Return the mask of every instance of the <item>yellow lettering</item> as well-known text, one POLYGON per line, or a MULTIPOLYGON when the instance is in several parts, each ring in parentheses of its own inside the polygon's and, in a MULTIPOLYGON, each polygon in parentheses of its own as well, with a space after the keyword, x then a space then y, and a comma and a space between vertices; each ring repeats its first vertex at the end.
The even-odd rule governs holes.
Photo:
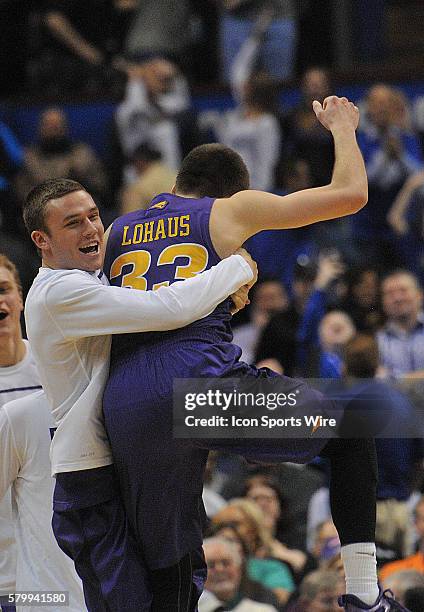
POLYGON ((143 234, 143 224, 136 224, 134 227, 133 234, 133 238, 132 240, 133 244, 138 244, 142 242, 143 234))
POLYGON ((164 224, 164 219, 159 219, 154 240, 156 240, 166 238, 166 234, 164 224))
POLYGON ((179 217, 170 217, 172 218, 168 218, 168 237, 175 237, 178 235, 178 231, 179 217), (174 221, 174 231, 172 228, 172 224, 174 221))
POLYGON ((180 234, 179 234, 181 237, 190 235, 190 215, 184 215, 180 217, 180 234))
POLYGON ((153 227, 154 223, 155 222, 151 221, 144 225, 144 237, 143 242, 149 242, 153 240, 153 227))
POLYGON ((127 234, 129 227, 130 226, 124 226, 123 235, 121 246, 126 246, 131 244, 131 240, 127 240, 127 234))

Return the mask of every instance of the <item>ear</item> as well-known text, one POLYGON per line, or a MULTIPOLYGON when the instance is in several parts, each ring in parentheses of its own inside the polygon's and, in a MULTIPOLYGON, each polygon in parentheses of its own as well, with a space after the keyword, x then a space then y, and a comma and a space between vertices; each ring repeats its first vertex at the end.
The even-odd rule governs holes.
POLYGON ((40 230, 36 230, 31 233, 31 238, 36 246, 40 251, 46 250, 50 245, 49 236, 44 232, 40 230))

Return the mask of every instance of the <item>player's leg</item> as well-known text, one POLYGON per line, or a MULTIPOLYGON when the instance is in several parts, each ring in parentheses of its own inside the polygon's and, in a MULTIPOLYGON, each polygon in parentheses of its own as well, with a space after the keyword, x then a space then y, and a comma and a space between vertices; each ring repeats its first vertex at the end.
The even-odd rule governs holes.
POLYGON ((53 518, 53 529, 59 545, 64 552, 74 560, 76 570, 83 583, 84 595, 89 612, 112 612, 116 610, 127 612, 135 610, 142 612, 150 612, 151 594, 147 575, 137 546, 130 532, 120 498, 115 498, 92 507, 66 512, 55 512, 53 518))
POLYGON ((131 612, 135 610, 142 612, 150 612, 151 595, 148 579, 141 552, 130 529, 122 501, 119 495, 112 465, 104 468, 57 475, 54 497, 53 531, 60 548, 74 561, 76 570, 83 583, 84 593, 89 612, 106 612, 118 610, 124 612, 131 612), (82 496, 75 502, 75 491, 87 491, 85 500, 82 496), (87 498, 92 495, 91 504, 87 498), (81 486, 84 480, 87 486, 81 486))
POLYGON ((330 502, 332 517, 338 532, 342 547, 342 558, 345 570, 347 592, 354 594, 367 604, 374 603, 379 593, 377 582, 375 538, 377 470, 377 461, 374 441, 369 439, 334 439, 329 441, 322 454, 330 460, 331 471, 330 484, 330 502))
POLYGON ((152 588, 154 594, 152 604, 151 612, 195 612, 197 609, 197 604, 203 589, 206 580, 207 568, 202 548, 200 548, 187 554, 176 564, 170 567, 160 569, 150 572, 150 577, 152 588))

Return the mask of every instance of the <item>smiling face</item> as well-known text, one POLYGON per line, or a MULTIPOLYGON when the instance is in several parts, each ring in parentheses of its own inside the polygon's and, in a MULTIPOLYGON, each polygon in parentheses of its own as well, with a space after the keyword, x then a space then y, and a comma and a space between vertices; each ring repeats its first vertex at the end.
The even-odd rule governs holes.
POLYGON ((421 290, 413 276, 407 273, 398 273, 390 276, 385 279, 382 284, 382 294, 383 308, 385 313, 388 318, 399 323, 416 320, 422 306, 422 294, 421 290))
POLYGON ((233 550, 231 545, 221 541, 212 539, 210 542, 206 541, 204 547, 204 551, 208 569, 208 573, 205 588, 211 592, 219 599, 224 602, 229 601, 235 597, 239 589, 242 575, 241 563, 237 552, 233 550))
POLYGON ((102 267, 104 255, 104 228, 96 205, 92 198, 87 192, 82 190, 72 192, 60 198, 49 200, 45 220, 48 233, 41 230, 32 231, 32 238, 36 245, 42 251, 43 264, 54 269, 77 269, 90 272, 94 271, 102 267))
POLYGON ((22 296, 12 272, 3 266, 0 266, 0 343, 2 337, 20 337, 21 333, 20 322, 20 316, 23 309, 23 305, 22 296))

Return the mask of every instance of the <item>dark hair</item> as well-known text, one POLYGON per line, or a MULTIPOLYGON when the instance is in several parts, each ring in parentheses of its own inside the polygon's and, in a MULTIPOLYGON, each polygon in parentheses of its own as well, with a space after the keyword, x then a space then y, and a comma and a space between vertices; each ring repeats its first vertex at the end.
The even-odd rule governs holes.
POLYGON ((82 190, 87 191, 82 185, 76 181, 64 178, 56 178, 47 180, 33 188, 27 196, 23 208, 23 217, 26 228, 30 235, 35 230, 41 230, 48 233, 48 229, 45 221, 47 204, 51 200, 60 198, 70 193, 82 190))
POLYGON ((258 109, 262 112, 276 114, 278 110, 278 83, 273 78, 266 74, 262 73, 257 73, 248 80, 246 86, 245 103, 252 107, 258 109))
POLYGON ((344 359, 347 375, 353 376, 357 378, 373 378, 378 367, 379 363, 379 352, 378 345, 374 337, 366 334, 358 334, 346 344, 344 351, 344 359))
POLYGON ((410 278, 416 285, 418 290, 422 289, 420 282, 418 278, 414 273, 407 269, 403 268, 396 268, 387 272, 382 276, 381 281, 381 288, 387 280, 397 276, 406 276, 410 278))
POLYGON ((219 198, 229 197, 238 192, 249 188, 249 174, 246 166, 240 155, 230 148, 222 144, 215 143, 197 146, 184 159, 176 179, 176 193, 201 197, 209 196, 219 198))

